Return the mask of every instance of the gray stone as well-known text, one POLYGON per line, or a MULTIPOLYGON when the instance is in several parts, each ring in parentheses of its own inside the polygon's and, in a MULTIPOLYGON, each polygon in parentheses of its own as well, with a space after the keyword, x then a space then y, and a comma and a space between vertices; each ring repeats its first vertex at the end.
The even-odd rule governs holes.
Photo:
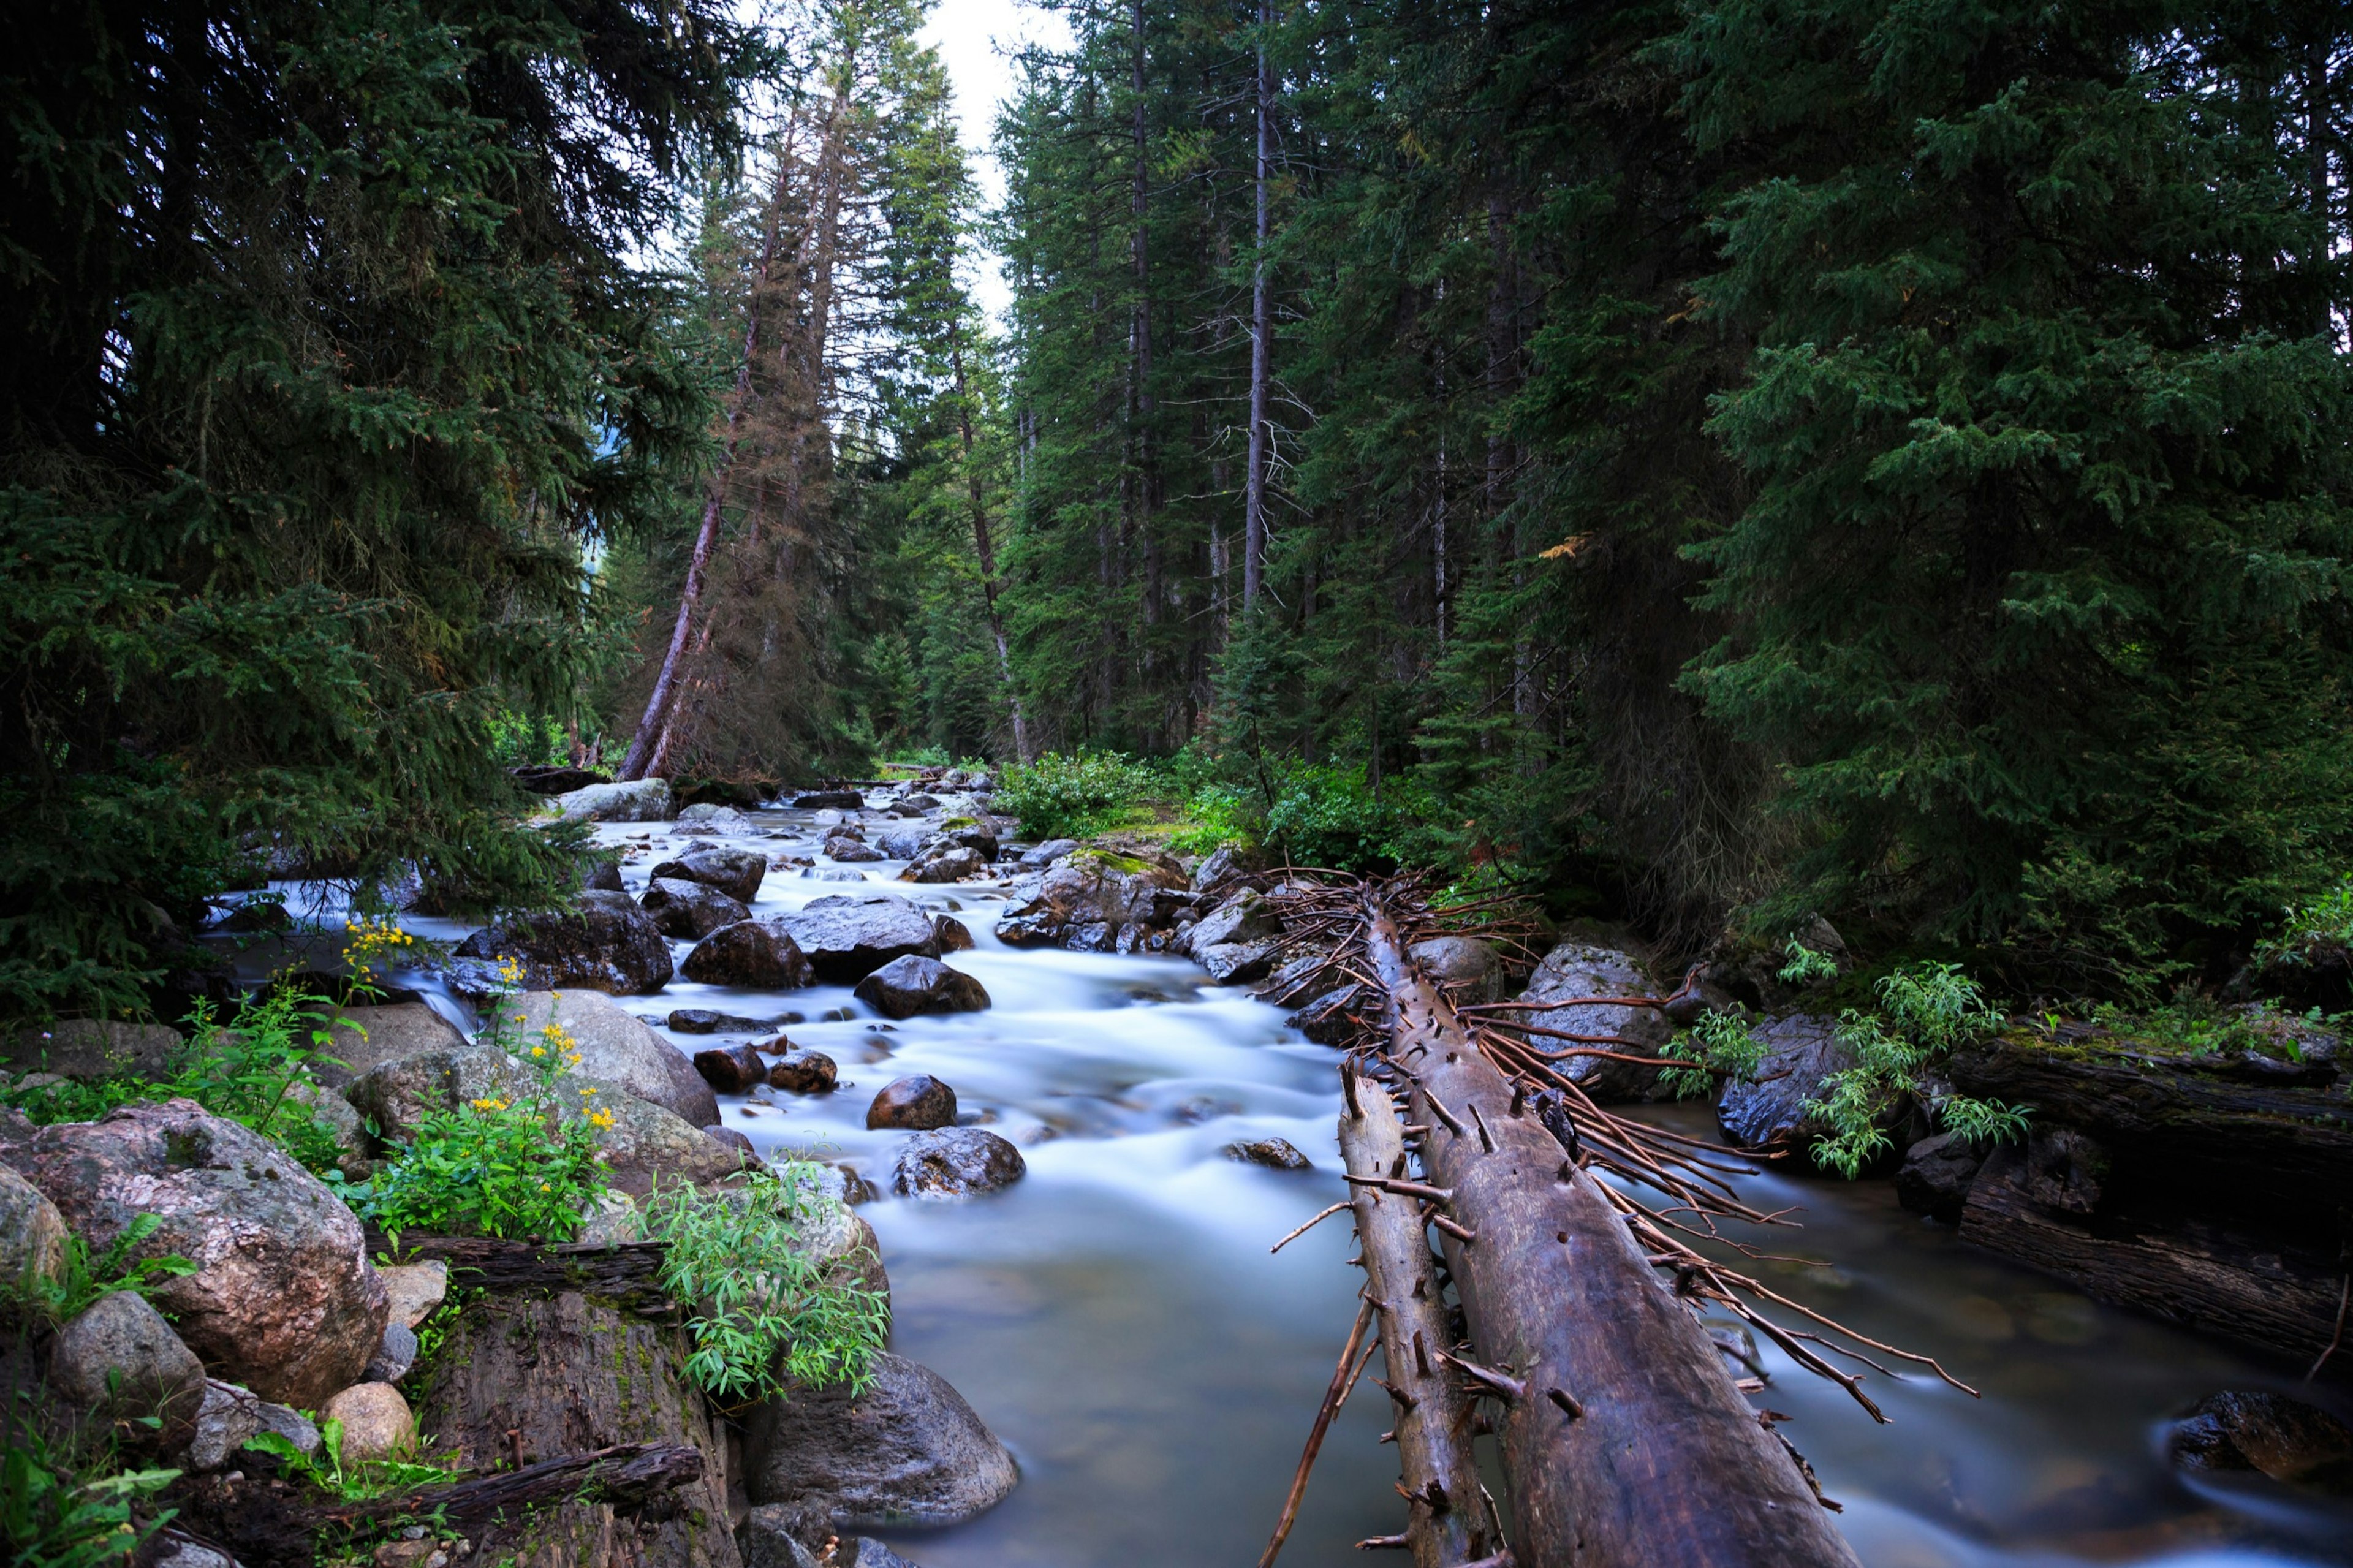
MULTIPOLYGON (((1652 983, 1634 958, 1623 951, 1575 941, 1558 944, 1541 961, 1520 998, 1527 1002, 1564 1004, 1576 997, 1654 995, 1652 983)), ((1613 1037, 1620 1043, 1607 1048, 1635 1056, 1652 1056, 1672 1037, 1672 1027, 1658 1010, 1643 1007, 1584 1004, 1558 1005, 1521 1015, 1526 1022, 1575 1034, 1613 1037)), ((1601 1058, 1567 1057, 1555 1067, 1597 1101, 1611 1103, 1661 1097, 1657 1069, 1601 1058)), ((1548 1046, 1569 1044, 1564 1041, 1544 1041, 1548 1046)))
POLYGON ((1894 1191, 1904 1208, 1953 1225, 1958 1225, 1970 1187, 1984 1161, 1984 1153, 1956 1134, 1941 1133, 1913 1143, 1894 1180, 1894 1191))
POLYGON ((1271 970, 1278 948, 1278 940, 1270 938, 1256 941, 1223 942, 1205 945, 1197 941, 1191 949, 1195 959, 1217 984, 1244 984, 1266 977, 1271 970))
POLYGON ((1313 1169, 1313 1162, 1288 1141, 1278 1137, 1229 1143, 1222 1150, 1228 1159, 1287 1171, 1303 1171, 1313 1169))
POLYGON ((850 1568, 919 1568, 879 1541, 865 1536, 844 1540, 835 1552, 837 1562, 847 1562, 850 1568))
POLYGON ((554 804, 562 817, 575 820, 618 822, 666 821, 671 814, 671 793, 667 780, 655 778, 608 784, 592 784, 554 798, 554 804))
POLYGON ((1804 1153, 1813 1142, 1829 1131, 1828 1126, 1804 1109, 1804 1102, 1820 1095, 1822 1079, 1854 1065, 1853 1054, 1836 1039, 1836 1021, 1825 1016, 1799 1014, 1765 1021, 1753 1026, 1751 1035, 1765 1049, 1757 1081, 1746 1083, 1727 1079, 1718 1092, 1718 1119, 1727 1137, 1742 1146, 1767 1152, 1804 1153))
POLYGON ((560 1107, 566 1120, 584 1114, 583 1108, 611 1114, 611 1123, 597 1130, 598 1142, 610 1169, 609 1181, 615 1188, 639 1197, 652 1191, 657 1182, 668 1187, 683 1180, 699 1184, 721 1181, 751 1164, 742 1152, 708 1136, 701 1124, 691 1123, 669 1110, 617 1090, 606 1089, 575 1106, 560 1107))
POLYGON ((783 1505, 770 1504, 752 1508, 735 1532, 744 1568, 824 1568, 823 1564, 797 1537, 801 1531, 827 1533, 823 1514, 783 1505))
POLYGON ((397 1384, 415 1364, 420 1349, 417 1337, 408 1326, 396 1320, 388 1321, 376 1352, 364 1371, 364 1381, 397 1384))
POLYGON ((1278 935, 1282 930, 1279 918, 1261 894, 1254 889, 1240 889, 1202 917, 1193 930, 1192 942, 1197 955, 1205 948, 1231 943, 1250 943, 1278 935))
POLYGON ((48 1389, 65 1406, 56 1414, 84 1430, 111 1427, 136 1446, 174 1452, 192 1436, 207 1391, 204 1365, 152 1304, 133 1292, 119 1291, 101 1297, 57 1330, 49 1348, 48 1389), (149 1418, 161 1422, 160 1429, 145 1426, 149 1418))
POLYGON ((893 1164, 892 1188, 899 1195, 935 1198, 961 1196, 1004 1188, 1026 1175, 1026 1163, 1018 1148, 1006 1139, 980 1129, 957 1127, 921 1132, 912 1136, 902 1148, 893 1164))
POLYGON ((875 970, 856 984, 853 994, 893 1020, 918 1015, 978 1011, 991 1005, 987 993, 976 977, 950 968, 931 957, 910 955, 897 958, 875 970))
POLYGON ((240 1568, 239 1564, 226 1553, 187 1539, 174 1537, 167 1533, 162 1540, 160 1554, 153 1559, 153 1568, 240 1568))
POLYGON ((976 850, 959 845, 949 845, 927 854, 921 859, 909 865, 901 874, 902 880, 923 884, 951 883, 986 871, 987 862, 976 850))
POLYGON ((698 803, 681 808, 675 819, 681 828, 699 828, 721 832, 750 831, 754 825, 751 818, 736 807, 714 803, 698 803))
POLYGON ((80 1082, 120 1077, 166 1078, 185 1042, 178 1031, 164 1026, 72 1018, 40 1028, 24 1028, 8 1037, 5 1065, 18 1071, 48 1071, 80 1082))
POLYGON ((342 1095, 317 1083, 298 1081, 289 1086, 286 1095, 287 1105, 280 1112, 280 1121, 295 1113, 294 1107, 301 1107, 332 1137, 339 1152, 336 1163, 339 1173, 349 1180, 365 1180, 372 1169, 368 1135, 362 1118, 342 1095))
POLYGON ((890 894, 832 895, 812 900, 799 913, 780 918, 776 923, 794 939, 822 984, 852 984, 895 959, 909 955, 935 958, 941 949, 929 915, 906 900, 890 894))
POLYGON ((1067 838, 1048 840, 1025 851, 1018 858, 1017 864, 1024 869, 1034 870, 1048 868, 1082 847, 1079 840, 1067 838))
POLYGON ((786 921, 744 921, 716 931, 698 943, 680 968, 684 977, 697 983, 754 990, 793 989, 806 986, 820 976, 786 921))
POLYGON ((1409 954, 1433 981, 1444 984, 1457 1005, 1499 1001, 1504 998, 1505 983, 1502 961, 1492 945, 1476 938, 1456 935, 1442 935, 1412 943, 1409 954))
POLYGON ((649 994, 660 990, 674 974, 669 946, 648 914, 624 894, 590 889, 576 895, 572 911, 541 911, 505 920, 469 935, 455 950, 456 957, 489 960, 512 956, 522 964, 524 986, 536 991, 584 988, 620 994, 649 994))
POLYGON ((884 830, 877 834, 873 843, 886 858, 913 860, 917 858, 934 836, 932 830, 926 827, 897 827, 884 830))
POLYGON ((342 1423, 341 1458, 346 1464, 396 1457, 406 1451, 415 1440, 415 1420, 406 1398, 389 1384, 365 1381, 336 1393, 321 1409, 322 1419, 342 1423))
POLYGON ((1205 894, 1215 893, 1229 881, 1250 874, 1242 856, 1232 845, 1224 845, 1212 851, 1195 869, 1191 878, 1191 886, 1195 891, 1205 894))
POLYGON ((400 1265, 378 1265, 377 1275, 385 1287, 388 1300, 388 1321, 414 1330, 446 1300, 449 1276, 448 1264, 440 1259, 400 1265))
POLYGON ((286 1439, 301 1454, 306 1457, 316 1455, 322 1447, 322 1437, 316 1426, 306 1415, 282 1405, 263 1401, 258 1405, 258 1431, 273 1433, 286 1439))
POLYGON ((95 1123, 56 1123, 0 1145, 0 1157, 49 1197, 73 1233, 100 1253, 144 1215, 161 1221, 141 1249, 143 1256, 180 1255, 196 1264, 196 1272, 158 1283, 153 1299, 177 1320, 179 1336, 215 1373, 269 1398, 310 1405, 356 1377, 383 1334, 388 1296, 368 1260, 359 1221, 333 1193, 268 1140, 186 1100, 126 1104, 95 1123))
POLYGON ((682 940, 698 940, 726 925, 751 919, 748 906, 723 890, 693 881, 658 876, 638 901, 663 935, 682 940))
POLYGON ((950 1086, 929 1075, 917 1075, 895 1079, 876 1094, 867 1113, 866 1125, 870 1130, 885 1129, 927 1131, 955 1126, 958 1115, 955 1093, 950 1086))
POLYGON ((1154 926, 1169 924, 1178 908, 1189 908, 1193 900, 1187 879, 1178 867, 1109 851, 1077 849, 1050 868, 1041 885, 1040 897, 1068 923, 1078 925, 1099 923, 1116 929, 1124 923, 1154 926), (1167 897, 1181 892, 1181 900, 1167 897))
POLYGON ((377 1006, 341 1007, 327 1052, 336 1061, 312 1060, 313 1076, 330 1088, 342 1089, 378 1065, 428 1052, 461 1048, 468 1041, 458 1026, 420 1001, 377 1006))
POLYGON ((235 1384, 211 1380, 207 1381, 193 1434, 179 1461, 185 1468, 202 1473, 222 1469, 250 1437, 260 1431, 262 1401, 248 1390, 235 1384))
POLYGON ((838 832, 824 841, 821 851, 828 858, 839 863, 860 863, 879 861, 888 858, 882 850, 854 837, 838 832))
POLYGON ((518 1100, 528 1096, 536 1085, 533 1078, 511 1057, 491 1046, 468 1046, 458 1049, 425 1052, 380 1065, 346 1089, 346 1100, 375 1126, 377 1138, 385 1145, 410 1142, 427 1111, 450 1109, 478 1099, 518 1100))
POLYGON ((582 1079, 616 1086, 639 1100, 663 1107, 698 1127, 719 1120, 715 1098, 687 1056, 608 998, 594 992, 573 992, 556 995, 536 991, 512 998, 501 1010, 505 1035, 519 1060, 536 1048, 552 1048, 544 1031, 554 1023, 572 1038, 579 1060, 567 1070, 582 1079))
POLYGON ((692 848, 673 859, 655 865, 649 874, 652 879, 690 881, 711 888, 747 906, 755 899, 766 869, 765 857, 754 850, 709 847, 692 848))
POLYGON ((1319 995, 1286 1019, 1286 1023, 1298 1029, 1312 1042, 1330 1046, 1343 1045, 1359 1031, 1356 1017, 1373 1010, 1369 1004, 1360 1005, 1360 984, 1351 982, 1319 995))
POLYGON ((0 1165, 0 1294, 24 1289, 37 1282, 55 1279, 63 1264, 68 1232, 59 1210, 37 1188, 5 1165, 0 1165))
POLYGON ((930 1370, 897 1355, 881 1352, 873 1360, 874 1384, 853 1399, 845 1386, 793 1389, 786 1397, 766 1400, 753 1414, 747 1430, 746 1489, 754 1503, 817 1505, 828 1514, 838 1529, 877 1524, 944 1525, 975 1517, 1004 1499, 1018 1480, 1012 1457, 950 1384, 930 1370))
POLYGON ((705 1009, 680 1009, 670 1012, 665 1021, 670 1029, 681 1033, 704 1035, 728 1031, 757 1032, 773 1027, 775 1023, 705 1009))

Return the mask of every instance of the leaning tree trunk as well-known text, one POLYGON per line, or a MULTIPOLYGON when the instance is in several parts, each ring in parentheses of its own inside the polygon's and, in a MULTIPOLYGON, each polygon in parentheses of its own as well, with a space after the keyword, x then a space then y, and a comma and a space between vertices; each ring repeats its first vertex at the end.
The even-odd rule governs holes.
POLYGON ((700 1479, 626 1513, 608 1501, 573 1500, 538 1510, 483 1546, 512 1556, 520 1568, 742 1568, 727 1508, 727 1442, 699 1393, 683 1376, 684 1331, 648 1321, 573 1289, 549 1295, 487 1295, 467 1307, 432 1362, 432 1378, 418 1405, 419 1429, 431 1435, 437 1451, 455 1447, 470 1467, 522 1466, 625 1443, 692 1447, 705 1461, 700 1479))
POLYGON ((1450 1004, 1406 953, 1395 926, 1376 903, 1367 908, 1367 951, 1388 996, 1393 1060, 1412 1087, 1416 1121, 1429 1123, 1421 1155, 1446 1257, 1481 1363, 1448 1358, 1502 1406, 1498 1432, 1510 1496, 1513 1559, 1523 1568, 1857 1564, 1789 1455, 1740 1396, 1698 1319, 1658 1279, 1618 1212, 1469 1037, 1450 1004))

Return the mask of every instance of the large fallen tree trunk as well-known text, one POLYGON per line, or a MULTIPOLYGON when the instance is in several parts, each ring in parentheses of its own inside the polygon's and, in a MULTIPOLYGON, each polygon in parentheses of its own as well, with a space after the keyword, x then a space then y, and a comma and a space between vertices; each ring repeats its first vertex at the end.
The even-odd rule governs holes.
POLYGON ((1409 1511, 1404 1541, 1418 1568, 1451 1568, 1493 1555, 1500 1547, 1482 1508, 1482 1491, 1473 1454, 1471 1399, 1462 1376, 1443 1356, 1451 1342, 1420 1198, 1406 1177, 1406 1131, 1385 1088, 1355 1079, 1352 1065, 1343 1065, 1347 1094, 1339 1130, 1370 1301, 1379 1316, 1379 1335, 1409 1511))
POLYGON ((1392 1063, 1411 1088, 1417 1121, 1429 1124, 1421 1155, 1448 1259, 1479 1361, 1453 1357, 1455 1366, 1502 1406, 1499 1432, 1512 1520, 1513 1559, 1521 1568, 1856 1563, 1789 1452, 1739 1395, 1713 1343, 1688 1307, 1660 1281, 1599 1182, 1573 1161, 1473 1041, 1441 994, 1406 957, 1405 942, 1377 901, 1367 901, 1365 951, 1388 997, 1392 1063))

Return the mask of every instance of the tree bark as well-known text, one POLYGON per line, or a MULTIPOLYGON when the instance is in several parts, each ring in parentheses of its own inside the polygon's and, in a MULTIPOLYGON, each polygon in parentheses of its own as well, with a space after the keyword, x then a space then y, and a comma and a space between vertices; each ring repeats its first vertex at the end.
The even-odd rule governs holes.
POLYGON ((1024 764, 1033 760, 1025 717, 1010 660, 982 479, 976 462, 976 437, 960 340, 950 350, 958 405, 959 433, 971 510, 971 523, 977 562, 980 567, 986 610, 1008 708, 1017 756, 1024 764))
POLYGON ((1367 952, 1388 994, 1393 1058, 1411 1077, 1416 1120, 1431 1125, 1422 1148, 1428 1184, 1447 1193, 1440 1210, 1472 1239, 1448 1235, 1443 1246, 1482 1366, 1472 1380, 1500 1390, 1502 1460, 1509 1485, 1514 1560, 1530 1568, 1858 1563, 1791 1458, 1738 1394, 1698 1319, 1661 1282, 1597 1184, 1525 1107, 1515 1116, 1513 1089, 1472 1042, 1442 994, 1407 957, 1395 927, 1376 902, 1367 906, 1367 952))
POLYGON ((1272 0, 1261 0, 1258 12, 1260 30, 1255 83, 1257 104, 1255 197, 1256 251, 1253 263, 1252 328, 1243 569, 1243 607, 1246 615, 1255 607, 1261 589, 1267 532, 1266 506, 1268 392, 1271 365, 1271 303, 1266 252, 1271 232, 1270 183, 1272 156, 1273 89, 1267 37, 1272 24, 1272 0))

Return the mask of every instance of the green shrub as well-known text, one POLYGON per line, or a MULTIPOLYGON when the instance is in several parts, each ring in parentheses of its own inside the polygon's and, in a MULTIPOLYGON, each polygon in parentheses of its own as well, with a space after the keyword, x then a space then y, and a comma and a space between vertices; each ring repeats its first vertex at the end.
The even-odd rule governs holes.
POLYGON ((1754 1036, 1745 1017, 1733 1012, 1704 1014, 1689 1030, 1682 1031, 1660 1048, 1662 1057, 1693 1065, 1665 1068, 1661 1075, 1662 1083, 1678 1099, 1689 1099, 1712 1089, 1721 1077, 1750 1081, 1762 1063, 1765 1047, 1754 1036))
MULTIPOLYGON (((354 1209, 392 1233, 413 1228, 439 1233, 559 1241, 569 1240, 585 1222, 584 1211, 607 1190, 597 1133, 614 1121, 613 1112, 594 1109, 594 1088, 567 1087, 560 1080, 578 1058, 576 1041, 554 1020, 518 1053, 533 1069, 531 1091, 517 1100, 486 1098, 425 1114, 412 1137, 369 1181, 346 1194, 354 1209), (567 1095, 581 1098, 579 1114, 566 1115, 567 1095)), ((502 994, 492 1001, 485 1041, 504 1047, 502 994)))
POLYGON ((2253 959, 2258 967, 2306 964, 2316 950, 2353 948, 2353 874, 2348 874, 2338 884, 2306 904, 2287 909, 2284 927, 2278 935, 2257 945, 2253 959))
POLYGON ((1023 837, 1034 839, 1062 837, 1082 838, 1110 829, 1153 790, 1150 773, 1114 752, 1049 752, 1029 763, 1008 766, 996 785, 995 805, 1018 818, 1023 837))
MULTIPOLYGON (((1955 964, 1923 961, 1884 975, 1875 987, 1882 1007, 1876 1015, 1848 1008, 1837 1026, 1838 1040, 1856 1057, 1856 1066, 1825 1076, 1802 1108, 1829 1125, 1830 1132, 1817 1139, 1810 1150, 1819 1163, 1853 1179, 1893 1142, 1876 1121, 1895 1095, 1915 1091, 1920 1069, 1997 1026, 2000 1016, 1985 1005, 1980 988, 1955 964)), ((1929 1110, 1946 1128, 1974 1142, 2022 1136, 2031 1108, 1948 1095, 1930 1099, 1929 1110)))
POLYGON ((8 1562, 28 1568, 116 1568, 132 1561, 142 1545, 173 1515, 168 1510, 134 1518, 133 1504, 164 1489, 182 1474, 177 1469, 144 1469, 86 1479, 53 1456, 33 1420, 22 1412, 7 1413, 16 1430, 0 1438, 0 1542, 8 1547, 8 1562))
POLYGON ((803 1239, 811 1221, 825 1216, 835 1202, 821 1187, 821 1166, 792 1160, 750 1174, 740 1185, 706 1194, 688 1184, 657 1192, 645 1207, 649 1234, 667 1243, 660 1283, 672 1299, 695 1304, 690 1325, 697 1344, 685 1368, 702 1386, 723 1400, 749 1401, 783 1392, 788 1383, 817 1387, 844 1382, 860 1393, 871 1382, 871 1359, 883 1345, 887 1321, 881 1295, 839 1279, 843 1263, 812 1258, 803 1239))
POLYGON ((1210 784, 1194 789, 1187 798, 1185 812, 1187 822, 1169 837, 1169 847, 1177 853, 1205 855, 1229 845, 1248 848, 1256 847, 1262 819, 1253 793, 1239 785, 1210 784))
POLYGON ((1425 791, 1407 780, 1390 779, 1377 794, 1368 784, 1363 768, 1295 763, 1284 770, 1266 816, 1265 840, 1296 865, 1355 872, 1382 872, 1408 863, 1434 863, 1445 855, 1444 842, 1429 826, 1434 805, 1425 791))
POLYGON ((132 1257, 164 1224, 161 1215, 142 1213, 134 1219, 102 1254, 93 1256, 82 1237, 69 1233, 66 1237, 60 1268, 54 1276, 0 1283, 0 1305, 15 1310, 8 1314, 51 1325, 66 1322, 102 1297, 123 1290, 148 1298, 168 1279, 196 1273, 197 1265, 177 1254, 141 1258, 132 1257))

